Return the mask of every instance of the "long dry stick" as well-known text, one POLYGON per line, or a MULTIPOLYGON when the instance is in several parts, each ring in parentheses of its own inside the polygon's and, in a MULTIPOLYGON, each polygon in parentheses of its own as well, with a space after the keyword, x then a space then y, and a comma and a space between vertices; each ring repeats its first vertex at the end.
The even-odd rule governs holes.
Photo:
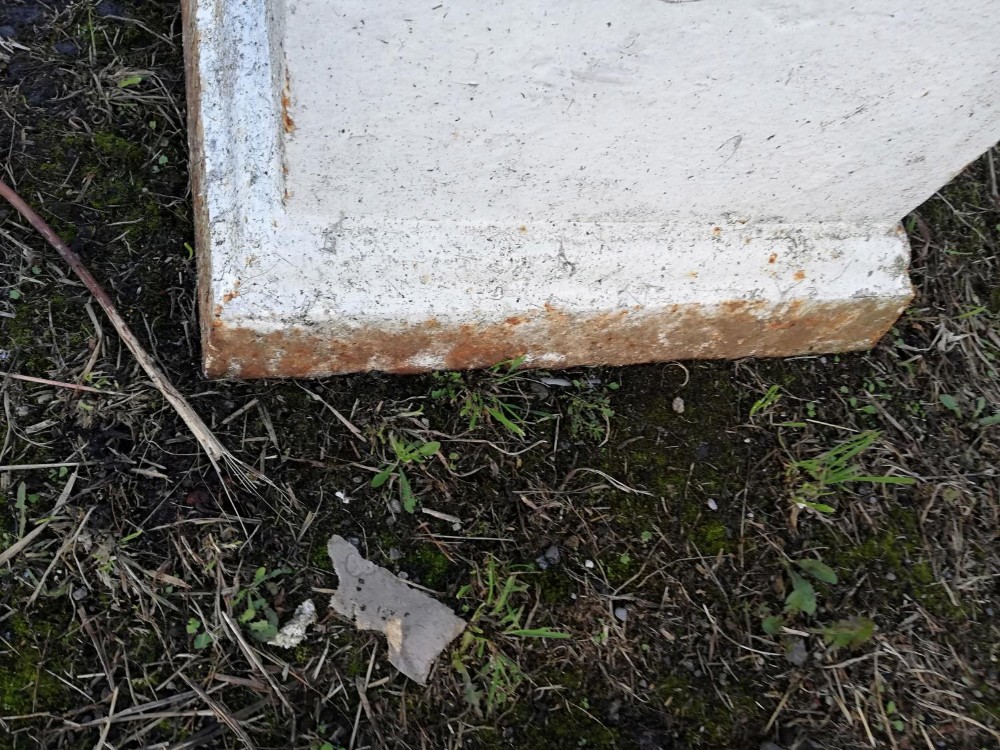
POLYGON ((123 341, 152 382, 176 411, 205 451, 215 470, 220 473, 220 461, 247 468, 230 453, 215 436, 186 400, 177 390, 138 341, 101 286, 85 266, 77 254, 67 246, 48 224, 9 186, 0 179, 0 193, 57 251, 95 298, 123 341))
POLYGON ((73 390, 105 395, 121 395, 114 391, 104 390, 78 384, 69 383, 8 372, 9 373, 0 373, 0 377, 51 386, 65 388, 73 390))

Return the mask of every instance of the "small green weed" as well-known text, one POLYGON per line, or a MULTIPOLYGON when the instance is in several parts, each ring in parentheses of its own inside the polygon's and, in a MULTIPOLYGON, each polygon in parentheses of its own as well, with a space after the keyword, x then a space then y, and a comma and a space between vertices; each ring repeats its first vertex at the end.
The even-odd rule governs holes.
POLYGON ((123 78, 118 81, 117 86, 120 88, 127 88, 141 83, 144 79, 141 75, 132 75, 123 78))
POLYGON ((844 648, 854 650, 870 640, 874 636, 875 624, 871 619, 854 617, 838 621, 833 625, 822 628, 821 632, 827 645, 834 651, 844 648))
MULTIPOLYGON (((791 562, 785 569, 791 585, 780 614, 767 614, 762 620, 761 625, 763 632, 773 636, 780 635, 788 624, 795 621, 801 615, 816 615, 818 595, 810 578, 832 586, 840 581, 835 571, 822 561, 812 558, 803 558, 791 562)), ((865 618, 851 618, 842 620, 831 626, 826 626, 810 631, 822 635, 826 644, 835 652, 841 648, 857 648, 870 640, 874 633, 874 622, 865 618)))
POLYGON ((255 572, 252 582, 238 591, 231 603, 235 611, 243 604, 243 610, 237 617, 238 622, 246 628, 252 637, 259 641, 268 642, 278 633, 278 617, 261 590, 265 590, 272 595, 277 594, 277 590, 272 581, 276 578, 293 572, 288 568, 278 568, 268 572, 265 567, 259 567, 255 572))
MULTIPOLYGON (((890 724, 894 730, 900 733, 905 731, 905 720, 902 718, 894 701, 890 700, 885 704, 884 708, 885 714, 888 719, 890 724)), ((886 733, 888 733, 888 729, 885 729, 886 733)))
POLYGON ((611 405, 610 394, 619 389, 620 383, 610 382, 602 385, 583 379, 573 379, 571 382, 573 389, 564 393, 567 428, 570 436, 577 439, 584 438, 597 442, 603 442, 610 433, 610 419, 615 415, 611 405))
POLYGON ((750 409, 749 416, 751 419, 759 413, 763 413, 776 403, 781 398, 780 390, 780 386, 776 385, 771 385, 762 397, 755 402, 750 409))
POLYGON ((814 458, 793 461, 787 470, 788 478, 793 487, 792 500, 796 505, 824 513, 832 513, 835 509, 819 499, 831 495, 835 489, 846 484, 865 482, 881 484, 910 485, 915 483, 914 478, 888 475, 866 475, 854 464, 854 459, 878 441, 881 435, 879 431, 869 430, 858 434, 814 458))
MULTIPOLYGON (((828 566, 820 561, 810 558, 793 561, 795 565, 806 575, 802 575, 789 567, 787 573, 791 581, 792 589, 786 598, 783 611, 785 616, 793 618, 802 613, 811 615, 815 613, 817 605, 817 597, 815 589, 806 576, 810 576, 825 583, 836 584, 838 580, 836 573, 828 566)), ((764 631, 775 635, 784 624, 784 618, 780 616, 768 616, 764 622, 764 631)))
POLYGON ((949 394, 940 394, 939 401, 942 406, 961 420, 965 420, 967 415, 973 421, 981 427, 986 427, 1000 424, 1000 411, 989 415, 990 408, 985 398, 981 396, 977 398, 974 405, 970 408, 963 409, 956 397, 949 394))
POLYGON ((33 506, 39 501, 39 495, 35 493, 28 493, 26 483, 20 482, 17 487, 15 497, 15 508, 18 512, 18 538, 23 537, 25 533, 27 522, 27 510, 29 505, 33 506))
POLYGON ((393 433, 389 433, 388 442, 394 458, 382 468, 371 481, 371 487, 376 489, 386 484, 390 479, 394 479, 397 485, 401 504, 404 510, 409 513, 415 512, 418 498, 412 489, 412 485, 403 467, 420 464, 440 451, 441 445, 438 441, 423 442, 406 440, 398 437, 393 433))
POLYGON ((947 394, 941 394, 939 398, 941 405, 961 418, 962 414, 957 402, 954 396, 947 394))
POLYGON ((510 701, 525 676, 517 663, 496 644, 506 639, 531 638, 562 639, 569 638, 568 634, 545 627, 527 628, 522 627, 524 604, 518 602, 529 590, 529 586, 519 579, 519 571, 501 575, 496 559, 489 556, 483 569, 476 568, 471 583, 460 588, 456 595, 459 600, 469 600, 462 608, 464 612, 471 614, 459 645, 453 653, 452 664, 462 677, 467 701, 479 715, 492 715, 510 701))
POLYGON ((466 421, 470 432, 485 423, 495 422, 517 437, 522 438, 527 434, 522 426, 527 411, 516 408, 511 401, 511 394, 505 394, 504 389, 517 375, 524 360, 523 356, 499 364, 489 369, 482 388, 472 387, 461 372, 444 372, 432 374, 439 387, 432 390, 430 395, 434 399, 460 405, 459 413, 461 418, 466 421))
POLYGON ((191 617, 186 626, 186 632, 190 635, 194 635, 194 640, 193 644, 196 650, 200 650, 204 649, 214 641, 214 637, 208 630, 201 631, 202 625, 201 620, 191 617))

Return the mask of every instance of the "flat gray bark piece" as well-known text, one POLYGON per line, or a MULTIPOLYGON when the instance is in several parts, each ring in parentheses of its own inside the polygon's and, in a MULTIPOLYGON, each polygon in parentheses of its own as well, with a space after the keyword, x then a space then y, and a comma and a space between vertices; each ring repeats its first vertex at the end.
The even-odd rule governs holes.
POLYGON ((341 584, 331 599, 331 607, 339 614, 352 620, 358 629, 383 632, 387 638, 390 662, 406 676, 422 685, 426 685, 426 681, 434 661, 444 648, 464 630, 466 623, 446 606, 426 594, 412 588, 389 571, 362 557, 353 544, 335 534, 328 542, 328 551, 341 584))

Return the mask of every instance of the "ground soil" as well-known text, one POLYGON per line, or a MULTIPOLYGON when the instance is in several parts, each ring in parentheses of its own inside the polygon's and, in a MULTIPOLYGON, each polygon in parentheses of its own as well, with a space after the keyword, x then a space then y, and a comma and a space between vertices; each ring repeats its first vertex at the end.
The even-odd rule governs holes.
POLYGON ((11 0, 0 9, 0 139, 6 180, 34 205, 85 260, 140 338, 227 446, 274 484, 247 487, 240 472, 216 473, 184 425, 145 377, 80 283, 13 211, 0 206, 0 358, 4 372, 96 387, 100 394, 7 378, 0 381, 0 550, 8 549, 45 518, 47 528, 0 568, 0 747, 519 748, 987 748, 1000 746, 998 480, 1000 313, 1000 211, 993 155, 985 155, 908 217, 917 298, 873 352, 769 361, 691 362, 553 373, 523 372, 510 364, 483 373, 410 377, 364 375, 298 382, 209 382, 200 376, 178 9, 167 1, 11 0), (385 641, 330 613, 325 605, 337 582, 325 549, 334 532, 355 541, 365 556, 424 587, 473 623, 468 636, 442 655, 425 689, 387 664, 385 641), (321 620, 301 646, 287 652, 259 640, 309 596, 317 602, 321 620), (833 474, 837 446, 864 446, 833 474), (371 480, 391 466, 390 480, 375 488, 371 480), (412 461, 404 445, 428 455, 412 461))

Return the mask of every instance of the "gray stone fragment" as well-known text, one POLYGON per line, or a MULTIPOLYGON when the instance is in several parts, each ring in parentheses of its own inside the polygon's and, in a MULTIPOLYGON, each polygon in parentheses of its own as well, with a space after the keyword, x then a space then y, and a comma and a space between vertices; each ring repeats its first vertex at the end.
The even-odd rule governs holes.
POLYGON ((316 621, 317 613, 314 605, 311 599, 308 599, 298 606, 293 616, 280 630, 270 642, 272 645, 287 649, 297 647, 305 637, 307 628, 316 621))
POLYGON ((389 571, 363 558, 355 547, 340 536, 334 535, 329 540, 328 551, 341 584, 331 600, 331 607, 339 614, 352 620, 358 629, 382 632, 386 636, 390 662, 409 678, 424 686, 434 661, 441 651, 464 630, 466 623, 443 604, 424 593, 412 588, 389 571))

